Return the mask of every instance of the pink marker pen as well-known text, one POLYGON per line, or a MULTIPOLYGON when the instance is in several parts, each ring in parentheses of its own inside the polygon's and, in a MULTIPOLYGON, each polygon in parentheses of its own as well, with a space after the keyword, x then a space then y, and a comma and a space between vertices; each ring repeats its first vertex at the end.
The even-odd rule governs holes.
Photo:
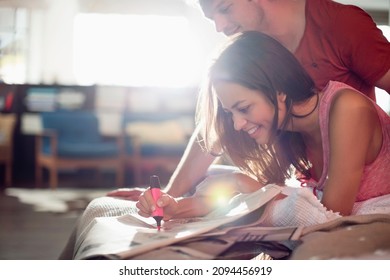
MULTIPOLYGON (((153 198, 156 203, 159 198, 160 198, 161 194, 161 188, 160 184, 159 177, 155 175, 154 175, 150 177, 150 186, 153 198)), ((160 230, 161 226, 161 222, 163 218, 163 210, 162 208, 157 206, 157 204, 154 206, 157 208, 153 211, 152 216, 156 221, 158 230, 160 230)))

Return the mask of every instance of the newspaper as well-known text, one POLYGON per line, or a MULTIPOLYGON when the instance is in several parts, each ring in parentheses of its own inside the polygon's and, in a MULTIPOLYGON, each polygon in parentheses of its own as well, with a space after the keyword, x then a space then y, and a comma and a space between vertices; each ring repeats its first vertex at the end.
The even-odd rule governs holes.
POLYGON ((74 259, 90 259, 102 257, 117 259, 126 259, 139 257, 157 259, 157 253, 165 258, 169 255, 166 251, 176 252, 172 257, 178 259, 177 252, 183 252, 190 258, 207 259, 213 258, 219 253, 225 250, 237 241, 254 240, 266 240, 267 236, 272 235, 274 240, 279 238, 284 241, 294 232, 295 228, 279 229, 262 228, 257 224, 261 216, 263 206, 282 192, 283 187, 271 184, 253 193, 238 195, 229 203, 229 207, 219 209, 203 217, 184 219, 176 219, 164 222, 161 231, 157 231, 154 219, 141 217, 137 214, 131 214, 115 217, 100 217, 93 219, 82 239, 77 240, 74 259), (223 239, 223 246, 215 246, 211 249, 208 241, 216 238, 223 239), (199 250, 202 244, 206 244, 207 250, 199 250), (274 230, 278 230, 278 234, 273 234, 274 230), (251 230, 244 229, 251 226, 251 230), (191 242, 195 246, 188 246, 191 242))

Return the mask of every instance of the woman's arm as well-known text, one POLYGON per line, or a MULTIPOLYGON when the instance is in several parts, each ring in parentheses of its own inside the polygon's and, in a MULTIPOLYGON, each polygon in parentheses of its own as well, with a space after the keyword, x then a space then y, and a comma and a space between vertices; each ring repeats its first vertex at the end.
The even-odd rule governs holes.
POLYGON ((165 190, 169 194, 175 197, 179 197, 184 195, 190 191, 194 187, 206 176, 207 171, 210 166, 217 158, 203 151, 197 140, 199 129, 197 128, 194 132, 180 161, 176 169, 170 179, 165 190))
MULTIPOLYGON (((197 191, 192 197, 179 198, 175 198, 165 192, 157 202, 157 206, 164 208, 164 220, 168 220, 172 218, 197 217, 206 215, 216 208, 226 206, 231 198, 238 193, 246 193, 255 191, 262 187, 262 185, 252 178, 242 173, 237 172, 229 174, 210 176, 208 177, 197 186, 197 191)), ((149 189, 140 195, 139 200, 136 205, 139 210, 139 215, 146 217, 150 217, 156 206, 149 189)))
POLYGON ((330 110, 329 129, 329 143, 330 147, 328 179, 325 184, 322 202, 327 208, 344 215, 350 215, 357 196, 365 165, 374 161, 380 150, 382 139, 381 125, 375 109, 372 103, 364 97, 352 90, 342 90, 335 99, 330 110))

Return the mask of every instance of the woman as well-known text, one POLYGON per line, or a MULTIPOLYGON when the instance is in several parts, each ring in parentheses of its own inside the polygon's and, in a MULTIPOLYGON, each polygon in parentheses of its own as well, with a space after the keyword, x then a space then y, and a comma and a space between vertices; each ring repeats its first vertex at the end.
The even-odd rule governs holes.
MULTIPOLYGON (((215 153, 215 147, 226 154, 247 176, 240 174, 227 175, 235 178, 238 191, 251 191, 268 183, 284 184, 286 180, 299 174, 297 179, 305 186, 310 186, 326 208, 342 215, 351 215, 354 203, 390 193, 390 117, 373 102, 356 90, 342 83, 330 81, 324 89, 316 89, 312 80, 292 54, 273 38, 251 30, 236 37, 223 51, 210 68, 207 84, 200 96, 197 111, 197 119, 200 126, 205 149, 215 153)), ((212 208, 201 195, 177 200, 165 194, 157 203, 167 213, 165 219, 204 214, 212 208)), ((137 206, 141 215, 148 217, 155 206, 148 190, 141 195, 137 206)))

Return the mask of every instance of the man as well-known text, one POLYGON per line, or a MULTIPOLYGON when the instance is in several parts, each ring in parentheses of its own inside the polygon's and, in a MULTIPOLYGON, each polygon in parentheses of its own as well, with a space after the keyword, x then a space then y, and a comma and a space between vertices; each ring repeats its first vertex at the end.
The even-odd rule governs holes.
MULTIPOLYGON (((275 38, 294 54, 315 81, 317 87, 321 89, 331 80, 344 82, 354 87, 375 100, 375 86, 390 92, 390 44, 368 14, 356 6, 345 5, 328 0, 198 0, 205 16, 214 21, 217 32, 222 32, 228 36, 239 32, 253 30, 263 32, 275 38)), ((172 196, 177 197, 183 195, 205 178, 211 164, 216 160, 216 156, 203 152, 197 141, 197 131, 195 131, 179 164, 165 190, 172 196)), ((137 200, 141 190, 117 190, 107 195, 122 196, 132 200, 137 200)))

